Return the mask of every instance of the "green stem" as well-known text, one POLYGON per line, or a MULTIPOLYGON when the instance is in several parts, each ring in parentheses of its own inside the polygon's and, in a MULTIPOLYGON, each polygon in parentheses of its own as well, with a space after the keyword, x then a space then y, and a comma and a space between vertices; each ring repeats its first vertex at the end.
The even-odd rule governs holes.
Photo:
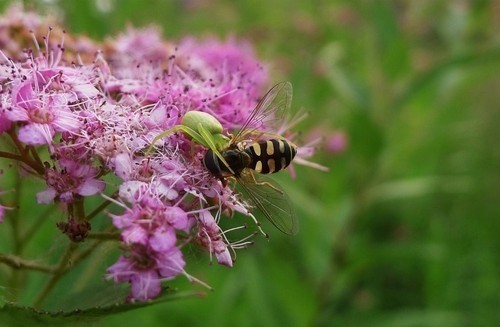
POLYGON ((98 246, 103 244, 103 240, 99 239, 97 239, 84 250, 79 253, 73 257, 71 261, 72 265, 67 265, 63 271, 63 273, 66 273, 71 268, 75 266, 81 261, 88 257, 98 246))
POLYGON ((19 156, 19 155, 7 152, 1 151, 0 152, 0 157, 7 158, 7 159, 11 159, 19 161, 23 161, 23 157, 19 156))
POLYGON ((83 197, 77 197, 74 202, 74 211, 73 213, 76 220, 81 221, 85 220, 85 216, 84 199, 83 197))
POLYGON ((39 167, 44 167, 44 165, 41 159, 38 154, 38 153, 34 147, 30 147, 30 149, 29 149, 34 161, 36 162, 38 168, 39 167))
POLYGON ((20 257, 14 255, 4 254, 0 253, 0 262, 1 262, 15 269, 19 269, 34 270, 44 272, 52 273, 55 271, 55 267, 41 264, 36 262, 24 259, 20 257))
MULTIPOLYGON (((92 219, 110 204, 113 203, 109 200, 105 200, 102 204, 97 207, 90 213, 84 218, 88 221, 89 221, 92 219)), ((114 194, 110 197, 114 198, 118 195, 116 194, 114 194)))
POLYGON ((11 129, 6 133, 10 136, 10 137, 16 147, 20 153, 22 157, 24 157, 26 152, 26 148, 23 145, 19 140, 16 135, 15 130, 11 129))
POLYGON ((35 150, 30 147, 24 147, 22 143, 18 139, 15 131, 11 129, 8 134, 13 142, 20 153, 19 159, 11 156, 12 160, 13 159, 19 160, 30 167, 38 173, 38 174, 43 176, 45 173, 45 168, 37 154, 34 160, 29 155, 30 151, 32 154, 35 150))

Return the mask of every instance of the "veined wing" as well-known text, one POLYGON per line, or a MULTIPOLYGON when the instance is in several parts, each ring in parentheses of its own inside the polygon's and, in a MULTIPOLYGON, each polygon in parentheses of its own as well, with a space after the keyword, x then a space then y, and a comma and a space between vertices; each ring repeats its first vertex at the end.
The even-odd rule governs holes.
POLYGON ((251 201, 275 227, 285 234, 294 235, 298 233, 298 223, 297 218, 294 212, 289 198, 281 186, 276 182, 270 178, 259 174, 255 176, 257 178, 256 183, 251 173, 247 173, 236 179, 243 190, 247 194, 251 201))
POLYGON ((290 82, 281 82, 272 87, 262 98, 238 131, 232 141, 234 145, 245 139, 247 135, 257 132, 265 127, 271 131, 276 131, 278 126, 285 120, 286 113, 289 109, 291 105, 293 89, 290 82))

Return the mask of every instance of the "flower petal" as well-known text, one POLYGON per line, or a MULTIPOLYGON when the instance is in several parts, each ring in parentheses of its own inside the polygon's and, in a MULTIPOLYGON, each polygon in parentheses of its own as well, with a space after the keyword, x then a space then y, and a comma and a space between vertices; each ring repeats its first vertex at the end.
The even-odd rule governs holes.
POLYGON ((130 281, 131 283, 131 289, 132 297, 137 300, 144 301, 157 297, 161 291, 161 281, 156 271, 149 270, 141 273, 133 275, 130 281))
POLYGON ((103 191, 105 187, 105 183, 103 181, 95 179, 86 179, 78 188, 77 193, 83 196, 88 196, 93 195, 99 193, 103 191))
POLYGON ((175 244, 177 240, 175 230, 172 228, 165 230, 156 230, 154 234, 149 238, 149 243, 152 249, 159 252, 165 252, 172 248, 175 244))
POLYGON ((173 247, 167 252, 160 253, 157 260, 158 262, 158 266, 161 276, 167 279, 170 279, 176 276, 182 272, 185 265, 185 262, 183 258, 182 253, 177 247, 173 247))
POLYGON ((33 123, 24 126, 19 129, 18 134, 19 140, 29 145, 35 145, 50 144, 54 135, 54 131, 52 127, 45 124, 33 123))
POLYGON ((51 187, 50 187, 45 190, 37 193, 36 198, 37 198, 37 202, 41 204, 46 204, 51 203, 54 199, 56 197, 57 193, 55 189, 51 187))

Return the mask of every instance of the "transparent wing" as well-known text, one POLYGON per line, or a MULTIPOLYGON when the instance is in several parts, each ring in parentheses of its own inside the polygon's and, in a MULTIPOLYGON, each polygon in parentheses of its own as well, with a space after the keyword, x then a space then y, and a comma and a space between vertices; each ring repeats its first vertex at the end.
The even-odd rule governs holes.
POLYGON ((293 89, 290 82, 281 82, 272 87, 259 102, 232 140, 232 143, 235 144, 245 139, 246 136, 257 131, 265 126, 268 131, 276 131, 278 126, 283 123, 287 112, 291 105, 293 89))
POLYGON ((270 178, 264 176, 259 174, 254 177, 258 179, 255 181, 251 173, 242 174, 241 178, 237 178, 238 183, 251 200, 252 202, 277 229, 286 234, 291 235, 297 234, 298 230, 298 222, 294 212, 289 198, 281 186, 270 178))

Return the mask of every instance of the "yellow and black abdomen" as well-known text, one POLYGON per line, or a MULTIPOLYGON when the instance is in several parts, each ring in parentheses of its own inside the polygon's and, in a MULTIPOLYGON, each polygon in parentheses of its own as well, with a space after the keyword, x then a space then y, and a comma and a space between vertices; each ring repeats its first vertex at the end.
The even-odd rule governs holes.
POLYGON ((248 168, 255 170, 257 172, 264 174, 274 173, 286 168, 291 162, 295 156, 297 151, 296 145, 284 139, 271 139, 269 140, 265 140, 254 143, 245 149, 245 151, 252 159, 248 168))

